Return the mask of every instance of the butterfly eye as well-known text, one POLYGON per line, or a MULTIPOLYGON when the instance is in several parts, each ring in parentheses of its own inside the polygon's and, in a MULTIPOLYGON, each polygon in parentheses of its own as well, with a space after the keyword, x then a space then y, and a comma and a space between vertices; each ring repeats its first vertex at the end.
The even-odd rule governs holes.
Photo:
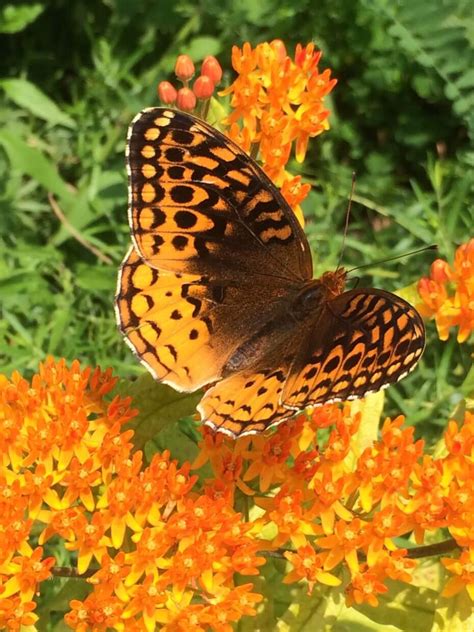
POLYGON ((303 319, 316 309, 321 302, 322 298, 322 285, 318 282, 313 282, 310 284, 306 285, 298 295, 295 301, 291 307, 292 314, 298 319, 303 319))

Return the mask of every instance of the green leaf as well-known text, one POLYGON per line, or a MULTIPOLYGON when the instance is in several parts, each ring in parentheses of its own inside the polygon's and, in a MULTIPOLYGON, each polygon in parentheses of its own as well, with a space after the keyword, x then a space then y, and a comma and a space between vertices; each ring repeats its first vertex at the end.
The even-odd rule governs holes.
POLYGON ((337 588, 318 587, 308 596, 306 586, 299 586, 297 591, 294 591, 291 602, 286 613, 279 619, 275 628, 276 632, 324 632, 336 629, 335 625, 344 609, 345 609, 343 591, 342 587, 337 588))
POLYGON ((11 130, 4 129, 0 131, 0 145, 2 145, 6 152, 13 169, 30 176, 38 182, 49 192, 61 197, 72 198, 73 196, 67 186, 66 182, 62 179, 53 163, 39 150, 29 145, 11 130))
POLYGON ((5 91, 6 95, 20 107, 30 112, 34 115, 54 125, 59 124, 71 128, 75 128, 75 122, 69 116, 62 112, 56 104, 34 84, 24 79, 13 78, 0 80, 0 87, 5 91))
POLYGON ((143 448, 147 442, 155 437, 158 433, 171 424, 176 424, 181 418, 193 415, 201 397, 201 393, 180 393, 168 386, 157 383, 148 373, 133 381, 122 380, 117 387, 117 392, 123 396, 131 396, 133 400, 133 407, 138 408, 139 414, 130 424, 135 431, 134 444, 137 448, 143 448))
POLYGON ((444 632, 448 630, 451 632, 466 632, 474 629, 474 612, 473 603, 465 589, 455 596, 447 598, 443 597, 439 598, 435 611, 434 622, 431 632, 444 632))
MULTIPOLYGON (((87 582, 83 580, 52 577, 50 581, 54 592, 49 599, 40 601, 37 613, 40 617, 39 624, 39 630, 48 630, 55 613, 62 612, 67 612, 70 608, 70 601, 73 599, 84 600, 91 591, 91 586, 87 582)), ((63 629, 60 622, 54 629, 63 629)))
POLYGON ((79 264, 77 268, 75 280, 79 288, 89 291, 104 291, 108 292, 112 295, 115 288, 117 273, 116 267, 110 266, 101 266, 95 265, 79 264))
POLYGON ((40 3, 35 3, 31 4, 6 4, 0 11, 0 33, 16 33, 21 31, 36 19, 44 10, 44 5, 40 3))
POLYGON ((379 596, 379 605, 376 609, 368 605, 357 606, 357 610, 379 625, 391 625, 402 631, 413 630, 417 632, 429 632, 433 623, 434 611, 438 593, 431 589, 419 586, 409 585, 402 582, 392 581, 385 582, 389 588, 388 592, 379 596))
POLYGON ((199 36, 190 41, 186 48, 186 53, 195 61, 204 59, 207 55, 212 55, 216 56, 220 53, 222 46, 218 39, 206 36, 199 36))

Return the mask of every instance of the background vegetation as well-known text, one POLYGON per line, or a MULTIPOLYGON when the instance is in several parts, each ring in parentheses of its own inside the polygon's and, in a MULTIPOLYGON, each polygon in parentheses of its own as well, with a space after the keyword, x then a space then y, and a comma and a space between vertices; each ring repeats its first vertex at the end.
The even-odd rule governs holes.
MULTIPOLYGON (((474 111, 473 19, 470 0, 360 0, 351 3, 344 0, 260 0, 246 1, 126 0, 48 0, 0 5, 0 115, 4 124, 0 132, 0 366, 3 371, 33 371, 47 353, 114 368, 123 376, 143 372, 118 334, 114 321, 113 299, 117 269, 130 241, 126 219, 126 178, 123 155, 127 124, 139 109, 156 103, 156 84, 171 74, 176 54, 187 53, 197 62, 209 53, 218 56, 229 78, 231 45, 282 38, 292 53, 295 43, 313 41, 324 51, 323 66, 331 67, 339 82, 330 101, 332 129, 312 143, 302 173, 315 186, 304 207, 318 274, 337 265, 352 171, 357 171, 357 189, 344 259, 346 266, 374 263, 363 270, 360 282, 392 290, 411 284, 428 272, 431 253, 380 265, 378 261, 427 244, 438 243, 441 257, 452 258, 455 246, 470 237, 474 224, 472 207, 474 111)), ((434 435, 460 397, 457 390, 471 362, 452 338, 448 343, 439 343, 432 327, 422 367, 398 387, 389 389, 389 411, 407 413, 409 423, 422 423, 422 432, 434 435)))

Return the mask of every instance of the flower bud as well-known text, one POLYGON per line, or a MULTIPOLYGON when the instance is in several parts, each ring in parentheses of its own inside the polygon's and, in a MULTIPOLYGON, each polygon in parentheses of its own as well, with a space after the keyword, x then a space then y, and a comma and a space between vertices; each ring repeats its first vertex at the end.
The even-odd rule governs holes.
POLYGON ((194 75, 195 69, 194 65, 191 59, 188 55, 179 55, 176 61, 175 68, 175 73, 178 78, 182 81, 187 81, 194 75))
POLYGON ((192 90, 188 88, 181 88, 177 94, 177 99, 176 103, 179 108, 184 111, 191 111, 195 108, 196 104, 196 97, 192 90))
POLYGON ((196 79, 193 87, 193 91, 195 95, 198 99, 209 99, 212 95, 214 91, 214 84, 212 80, 209 76, 202 75, 196 79))
POLYGON ((286 48, 282 40, 278 39, 274 39, 270 44, 271 47, 275 53, 278 60, 278 61, 282 62, 286 57, 287 55, 286 48))
POLYGON ((167 81, 163 81, 158 84, 157 91, 158 96, 162 103, 168 105, 172 104, 176 101, 177 95, 177 91, 171 83, 167 81))
POLYGON ((221 67, 218 61, 215 57, 211 56, 207 56, 203 61, 201 69, 201 75, 209 77, 212 81, 214 85, 218 84, 222 77, 223 72, 221 67))

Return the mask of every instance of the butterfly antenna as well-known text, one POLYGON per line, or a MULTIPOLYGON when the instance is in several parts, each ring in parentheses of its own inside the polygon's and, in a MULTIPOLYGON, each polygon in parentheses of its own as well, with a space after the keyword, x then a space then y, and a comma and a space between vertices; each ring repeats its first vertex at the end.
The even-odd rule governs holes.
POLYGON ((356 174, 357 173, 353 172, 352 177, 351 189, 348 201, 348 204, 346 212, 345 223, 342 243, 341 250, 337 266, 336 271, 340 269, 345 246, 349 223, 352 201, 354 194, 355 190, 356 174))
POLYGON ((414 255, 431 250, 438 250, 438 246, 435 244, 427 246, 406 253, 385 259, 370 263, 357 266, 347 271, 347 275, 348 274, 354 271, 380 264, 389 262, 414 255))

